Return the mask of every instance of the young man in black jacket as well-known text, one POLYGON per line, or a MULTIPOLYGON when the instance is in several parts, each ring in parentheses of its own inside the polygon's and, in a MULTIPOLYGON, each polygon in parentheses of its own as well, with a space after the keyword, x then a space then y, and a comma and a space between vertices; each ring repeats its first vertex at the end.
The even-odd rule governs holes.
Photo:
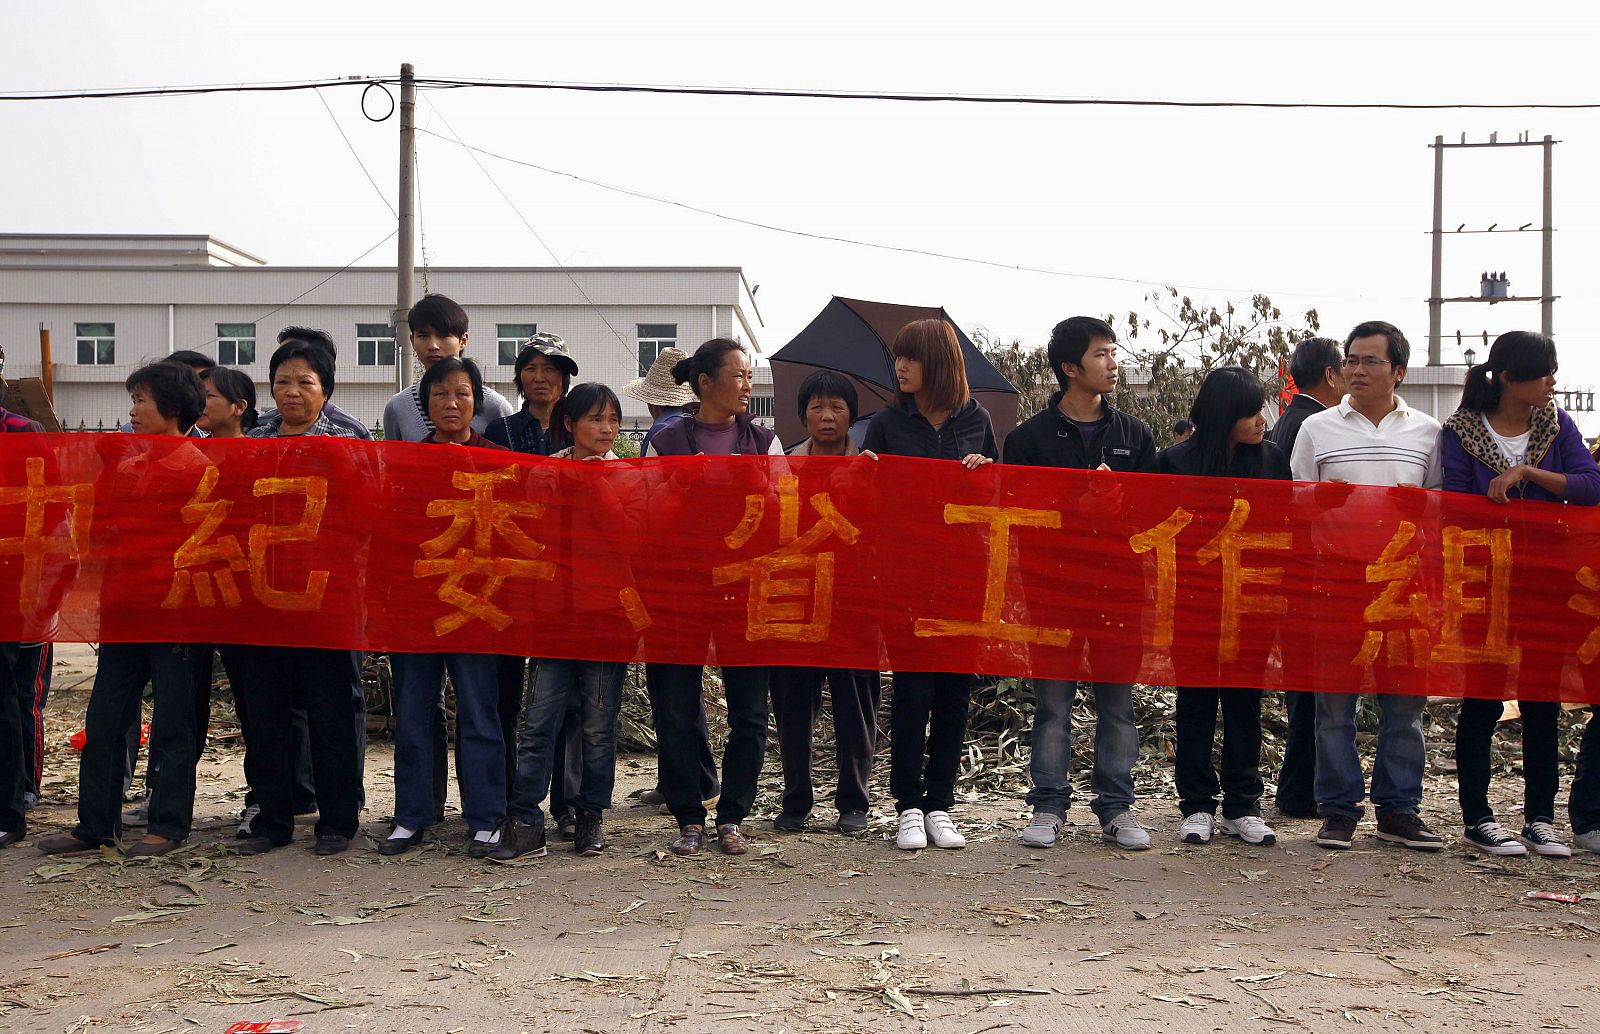
MULTIPOLYGON (((1291 355, 1289 371, 1298 391, 1267 437, 1286 456, 1291 456, 1301 423, 1308 417, 1339 404, 1345 392, 1342 344, 1329 338, 1315 337, 1298 342, 1291 355)), ((1315 697, 1311 691, 1289 690, 1284 693, 1288 727, 1275 801, 1278 813, 1291 818, 1318 818, 1314 788, 1315 760, 1315 697)))
MULTIPOLYGON (((1007 438, 1002 461, 1010 464, 1133 472, 1155 472, 1156 450, 1152 432, 1144 422, 1111 406, 1105 396, 1117 387, 1116 336, 1112 327, 1101 319, 1079 316, 1063 321, 1053 329, 1047 355, 1062 390, 1052 395, 1049 406, 1017 427, 1007 438)), ((1133 768, 1140 750, 1130 683, 1093 683, 1097 715, 1091 808, 1101 822, 1105 840, 1127 850, 1142 850, 1152 846, 1149 834, 1130 811, 1134 798, 1133 768)), ((1036 702, 1030 775, 1034 786, 1026 797, 1034 813, 1021 838, 1030 847, 1051 847, 1056 842, 1070 799, 1071 716, 1077 680, 1033 679, 1036 702)))

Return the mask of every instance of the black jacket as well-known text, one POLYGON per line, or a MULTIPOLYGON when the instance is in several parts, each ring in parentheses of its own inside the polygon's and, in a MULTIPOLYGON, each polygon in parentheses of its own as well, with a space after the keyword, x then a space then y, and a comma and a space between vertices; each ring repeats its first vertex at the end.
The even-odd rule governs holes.
POLYGON ((1053 394, 1047 407, 1015 428, 1005 440, 1004 463, 1020 465, 1094 469, 1104 462, 1111 470, 1125 472, 1154 472, 1158 468, 1153 433, 1144 422, 1101 400, 1106 422, 1085 447, 1082 435, 1077 426, 1060 412, 1059 405, 1063 392, 1053 394))
MULTIPOLYGON (((1286 454, 1270 441, 1263 441, 1260 447, 1262 461, 1259 470, 1240 462, 1240 448, 1235 450, 1234 462, 1223 476, 1238 478, 1251 478, 1286 481, 1292 480, 1289 462, 1286 454)), ((1192 437, 1162 450, 1158 457, 1159 471, 1164 474, 1202 476, 1194 438, 1192 437)))
POLYGON ((868 427, 861 447, 879 454, 957 460, 975 452, 996 460, 998 452, 990 415, 976 400, 970 398, 956 409, 937 431, 919 411, 913 399, 902 399, 874 414, 868 427))
POLYGON ((1279 448, 1285 456, 1292 456, 1294 445, 1301 425, 1307 417, 1323 411, 1327 408, 1315 399, 1301 392, 1295 394, 1289 406, 1280 416, 1278 421, 1268 433, 1267 438, 1279 448))

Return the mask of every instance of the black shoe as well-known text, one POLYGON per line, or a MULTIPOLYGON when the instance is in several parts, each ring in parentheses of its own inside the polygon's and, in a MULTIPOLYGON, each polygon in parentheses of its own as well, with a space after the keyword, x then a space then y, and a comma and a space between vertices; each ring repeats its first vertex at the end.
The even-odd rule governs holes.
POLYGON ((276 841, 266 836, 256 835, 238 839, 231 847, 234 853, 243 856, 253 856, 263 854, 279 847, 284 846, 287 842, 276 841))
POLYGON ((573 810, 568 810, 554 817, 559 837, 564 840, 571 841, 575 839, 577 818, 573 810))
POLYGON ((1350 849, 1358 821, 1353 817, 1342 815, 1331 815, 1326 818, 1316 837, 1316 843, 1320 846, 1335 849, 1350 849))
POLYGON ((579 812, 576 817, 574 844, 575 850, 580 856, 591 857, 599 855, 604 851, 606 844, 603 833, 601 815, 597 813, 579 812))
POLYGON ((514 818, 508 818, 501 830, 500 840, 485 856, 491 860, 510 861, 524 856, 543 857, 547 852, 545 825, 525 823, 514 818))
POLYGON ((773 829, 782 832, 804 832, 807 815, 782 811, 773 820, 773 829))
POLYGON ((840 814, 836 824, 836 830, 842 834, 852 835, 861 833, 866 831, 869 825, 869 821, 867 813, 863 811, 848 811, 840 814))
POLYGON ((329 834, 316 836, 314 848, 314 853, 319 856, 329 856, 344 852, 349 848, 351 842, 349 837, 329 834))
POLYGON ((1292 819, 1314 819, 1319 817, 1315 804, 1287 803, 1280 801, 1274 805, 1279 816, 1292 819))
POLYGON ((380 842, 376 849, 377 853, 384 856, 393 856, 398 855, 418 845, 423 841, 424 831, 418 830, 409 836, 398 838, 391 836, 380 842))
POLYGON ((497 848, 504 835, 503 827, 499 830, 500 836, 493 840, 479 840, 474 832, 468 832, 466 844, 466 854, 472 858, 486 858, 497 848))
POLYGON ((1416 850, 1435 851, 1442 849, 1444 842, 1442 837, 1432 831, 1417 814, 1410 812, 1391 812, 1378 818, 1377 835, 1379 839, 1400 844, 1416 850))
POLYGON ((21 842, 26 837, 26 828, 25 825, 11 831, 0 832, 0 849, 12 844, 21 842))

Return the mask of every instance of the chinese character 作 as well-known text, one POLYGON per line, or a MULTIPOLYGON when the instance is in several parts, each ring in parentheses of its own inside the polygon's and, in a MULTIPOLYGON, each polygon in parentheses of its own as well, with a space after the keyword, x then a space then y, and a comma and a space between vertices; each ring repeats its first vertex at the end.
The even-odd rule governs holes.
POLYGON ((20 555, 24 564, 19 582, 19 606, 25 617, 36 618, 42 600, 45 562, 52 554, 72 561, 82 557, 88 548, 94 501, 93 483, 50 485, 45 482, 45 464, 42 457, 30 457, 25 461, 26 484, 0 487, 0 506, 24 506, 22 535, 0 539, 0 555, 20 555), (47 508, 62 505, 70 519, 70 535, 56 535, 56 529, 46 530, 47 508))
POLYGON ((435 499, 427 504, 428 517, 451 517, 451 525, 434 538, 420 544, 423 559, 413 562, 414 578, 445 577, 436 597, 457 610, 434 621, 435 635, 443 636, 479 619, 499 632, 511 625, 512 616, 492 601, 510 578, 553 579, 556 565, 537 558, 546 547, 535 541, 515 522, 519 519, 538 519, 546 508, 540 503, 495 500, 494 495, 497 486, 518 481, 518 467, 511 466, 485 473, 452 472, 453 487, 472 493, 470 499, 435 499), (495 556, 494 539, 497 534, 522 556, 495 556), (481 590, 475 594, 466 588, 468 578, 483 578, 481 590), (461 545, 471 531, 470 547, 461 545))
POLYGON ((1230 516, 1223 529, 1208 543, 1197 551, 1196 556, 1201 566, 1221 558, 1223 591, 1219 660, 1224 663, 1237 661, 1239 652, 1241 615, 1248 613, 1263 614, 1282 614, 1288 611, 1288 599, 1280 594, 1245 595, 1245 585, 1281 586, 1284 572, 1283 567, 1251 567, 1243 564, 1243 553, 1248 550, 1288 550, 1292 546, 1291 532, 1244 532, 1252 508, 1247 500, 1235 499, 1230 516))
MULTIPOLYGON (((712 572, 713 584, 722 585, 749 579, 746 638, 751 641, 766 639, 801 642, 821 642, 829 636, 833 603, 835 554, 831 551, 811 552, 833 535, 848 546, 858 541, 861 532, 838 511, 827 492, 814 493, 806 501, 819 518, 803 535, 799 531, 800 506, 798 477, 789 473, 779 478, 779 548, 761 556, 716 567, 712 572), (808 596, 810 619, 806 619, 808 596)), ((766 495, 747 495, 745 513, 739 525, 723 539, 730 549, 740 549, 750 541, 765 518, 766 495)))

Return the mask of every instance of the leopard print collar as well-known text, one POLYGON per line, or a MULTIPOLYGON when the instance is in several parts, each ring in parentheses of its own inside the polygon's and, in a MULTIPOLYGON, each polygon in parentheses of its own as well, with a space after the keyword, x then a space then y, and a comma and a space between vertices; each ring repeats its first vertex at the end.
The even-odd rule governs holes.
MULTIPOLYGON (((1496 473, 1504 473, 1508 467, 1504 454, 1490 433, 1480 412, 1463 408, 1457 410, 1444 424, 1457 434, 1465 451, 1475 459, 1496 473)), ((1532 414, 1531 428, 1526 461, 1530 466, 1538 466, 1556 439, 1560 428, 1556 405, 1553 400, 1550 404, 1532 414)))

